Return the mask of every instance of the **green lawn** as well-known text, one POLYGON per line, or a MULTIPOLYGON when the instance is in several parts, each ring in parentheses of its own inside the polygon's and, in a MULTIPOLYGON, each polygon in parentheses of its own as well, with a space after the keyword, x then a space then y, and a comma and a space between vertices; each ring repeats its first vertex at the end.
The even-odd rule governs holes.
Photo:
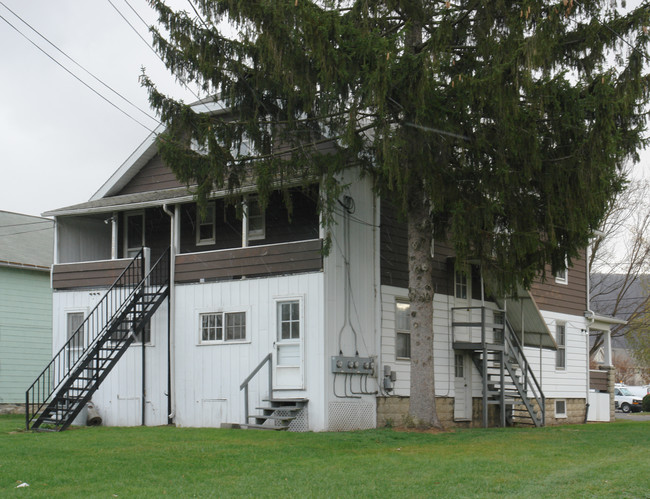
POLYGON ((76 428, 60 433, 35 433, 22 431, 23 419, 18 416, 1 416, 0 421, 0 497, 206 497, 210 496, 301 497, 410 497, 414 496, 459 497, 629 497, 633 498, 650 497, 650 422, 625 421, 616 423, 525 429, 466 430, 439 434, 402 433, 389 429, 342 433, 297 433, 163 427, 112 428, 108 427, 76 428), (21 482, 28 482, 30 487, 15 488, 21 482))

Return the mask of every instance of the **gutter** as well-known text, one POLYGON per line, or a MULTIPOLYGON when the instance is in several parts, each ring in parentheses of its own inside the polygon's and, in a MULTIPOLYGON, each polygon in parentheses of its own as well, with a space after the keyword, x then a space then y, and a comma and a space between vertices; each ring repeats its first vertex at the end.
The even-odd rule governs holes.
POLYGON ((169 286, 168 309, 168 385, 167 389, 168 393, 168 424, 173 424, 175 416, 175 411, 176 407, 175 402, 175 268, 176 246, 176 229, 177 213, 170 211, 167 204, 163 204, 163 211, 170 217, 170 265, 169 286))

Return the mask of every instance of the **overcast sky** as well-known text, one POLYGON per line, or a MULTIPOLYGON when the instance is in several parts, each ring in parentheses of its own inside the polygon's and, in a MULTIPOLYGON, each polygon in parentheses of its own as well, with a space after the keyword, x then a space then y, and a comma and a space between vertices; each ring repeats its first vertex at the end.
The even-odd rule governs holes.
MULTIPOLYGON (((87 201, 147 136, 150 131, 123 114, 71 76, 0 18, 0 169, 0 210, 39 215, 46 211, 87 201)), ((144 24, 131 9, 132 6, 149 25, 155 23, 155 16, 144 0, 0 0, 0 15, 88 84, 151 130, 157 123, 136 110, 78 68, 11 13, 8 7, 60 49, 105 83, 150 114, 145 90, 139 85, 138 78, 142 66, 165 92, 193 101, 195 97, 172 79, 161 62, 120 15, 118 9, 150 44, 151 38, 144 24)), ((187 0, 169 0, 167 4, 187 10, 191 9, 187 0)))
MULTIPOLYGON (((0 210, 37 215, 49 210, 87 201, 150 132, 87 88, 49 58, 0 18, 0 170, 0 210)), ((150 129, 156 126, 156 122, 131 106, 81 70, 12 14, 7 6, 42 35, 99 79, 154 117, 148 105, 146 93, 138 81, 142 66, 165 92, 193 101, 195 97, 171 78, 161 62, 111 4, 117 8, 150 44, 151 38, 144 24, 131 9, 131 5, 149 25, 155 22, 155 15, 144 0, 0 0, 0 15, 89 85, 150 129)), ((186 0, 173 0, 168 4, 191 10, 186 0)))

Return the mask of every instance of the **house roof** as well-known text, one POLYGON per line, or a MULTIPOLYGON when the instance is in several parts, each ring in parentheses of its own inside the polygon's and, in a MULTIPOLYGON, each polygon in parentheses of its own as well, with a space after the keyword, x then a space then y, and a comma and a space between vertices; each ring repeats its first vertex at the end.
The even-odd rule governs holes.
POLYGON ((54 222, 49 219, 4 211, 0 211, 0 266, 9 267, 29 268, 49 271, 53 261, 53 254, 54 222))

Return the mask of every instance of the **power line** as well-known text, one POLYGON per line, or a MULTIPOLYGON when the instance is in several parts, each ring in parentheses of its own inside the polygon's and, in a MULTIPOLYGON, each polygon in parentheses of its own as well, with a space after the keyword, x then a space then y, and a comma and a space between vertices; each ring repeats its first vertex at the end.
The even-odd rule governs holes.
POLYGON ((76 75, 53 57, 21 31, 3 16, 0 13, 0 18, 30 43, 55 63, 70 75, 110 105, 135 122, 152 133, 154 132, 153 130, 111 101, 76 75))
MULTIPOLYGON (((128 20, 119 9, 111 0, 107 0, 108 2, 119 15, 156 56, 166 67, 165 62, 155 49, 151 45, 128 20)), ((198 101, 202 100, 193 89, 189 87, 188 83, 183 79, 177 76, 178 80, 198 101)), ((129 7, 145 25, 149 28, 144 20, 137 12, 127 0, 124 0, 129 7)), ((210 110, 206 103, 202 103, 209 115, 210 110)), ((221 110, 225 109, 224 106, 220 103, 221 110)))
POLYGON ((28 230, 15 232, 7 233, 0 233, 0 237, 4 237, 23 234, 30 233, 41 232, 39 231, 53 230, 53 227, 49 227, 45 228, 31 228, 28 230))
POLYGON ((0 225, 0 229, 3 229, 9 227, 19 227, 31 225, 49 223, 47 224, 51 224, 54 222, 51 220, 43 220, 41 221, 31 222, 27 222, 14 224, 0 225))
POLYGON ((153 116, 143 110, 127 98, 115 90, 80 64, 74 59, 43 35, 20 16, 6 5, 4 2, 0 1, 0 5, 4 6, 9 11, 24 24, 30 28, 30 29, 54 48, 65 57, 90 76, 102 85, 136 109, 159 124, 161 123, 153 116))

